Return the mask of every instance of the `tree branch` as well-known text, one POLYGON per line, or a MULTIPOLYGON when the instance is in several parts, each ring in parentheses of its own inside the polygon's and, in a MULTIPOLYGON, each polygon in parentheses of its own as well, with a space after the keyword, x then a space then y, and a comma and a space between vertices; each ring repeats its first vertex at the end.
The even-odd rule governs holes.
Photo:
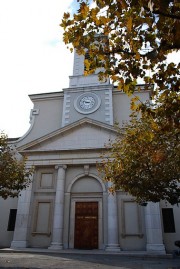
MULTIPOLYGON (((180 20, 180 16, 173 14, 165 13, 159 10, 153 10, 152 12, 153 14, 157 14, 162 16, 174 19, 180 20)), ((147 7, 144 7, 145 10, 149 11, 151 10, 147 7)))
MULTIPOLYGON (((161 50, 162 49, 163 51, 167 51, 175 49, 179 50, 180 49, 180 45, 161 45, 159 48, 155 49, 144 54, 140 53, 140 56, 143 57, 153 56, 153 55, 157 56, 157 52, 161 50)), ((112 50, 107 51, 102 51, 103 54, 108 55, 119 53, 123 53, 128 55, 131 56, 135 56, 136 54, 135 52, 131 52, 127 50, 119 49, 114 49, 112 50)))

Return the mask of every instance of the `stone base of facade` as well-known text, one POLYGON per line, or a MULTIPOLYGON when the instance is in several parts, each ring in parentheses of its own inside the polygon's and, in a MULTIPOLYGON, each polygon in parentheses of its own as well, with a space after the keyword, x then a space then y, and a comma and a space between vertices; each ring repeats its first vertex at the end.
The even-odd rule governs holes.
POLYGON ((147 244, 146 247, 147 252, 151 252, 161 254, 166 254, 165 248, 164 244, 147 244))
POLYGON ((106 245, 105 251, 118 252, 122 251, 121 250, 119 245, 117 244, 111 244, 107 246, 106 245))
POLYGON ((11 248, 26 248, 27 246, 27 241, 12 241, 11 244, 11 248))
POLYGON ((49 248, 48 246, 48 249, 57 250, 62 250, 63 249, 63 245, 59 243, 52 242, 50 246, 49 248))

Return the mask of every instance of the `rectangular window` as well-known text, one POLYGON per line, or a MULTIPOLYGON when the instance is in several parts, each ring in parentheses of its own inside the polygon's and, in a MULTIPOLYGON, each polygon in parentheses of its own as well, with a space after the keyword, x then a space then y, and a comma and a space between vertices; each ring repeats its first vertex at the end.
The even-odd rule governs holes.
POLYGON ((14 231, 15 227, 16 218, 17 210, 18 209, 10 209, 9 218, 7 231, 14 231))
POLYGON ((174 221, 173 208, 162 208, 163 225, 164 227, 164 233, 175 233, 175 225, 174 221))
MULTIPOLYGON (((89 61, 90 60, 90 56, 88 50, 85 54, 84 60, 86 61, 87 59, 89 61)), ((88 71, 85 64, 84 65, 84 71, 88 71)), ((91 70, 91 68, 88 69, 91 70)))

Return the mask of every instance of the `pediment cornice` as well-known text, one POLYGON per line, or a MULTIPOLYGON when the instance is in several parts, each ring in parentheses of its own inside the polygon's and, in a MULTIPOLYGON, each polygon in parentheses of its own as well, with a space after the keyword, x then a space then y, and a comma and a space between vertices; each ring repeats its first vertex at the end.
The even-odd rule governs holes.
POLYGON ((114 133, 116 136, 118 132, 117 130, 114 126, 107 124, 91 119, 85 117, 85 118, 82 119, 70 124, 44 136, 34 140, 26 144, 19 147, 17 146, 17 150, 20 152, 25 151, 42 143, 45 143, 61 135, 61 136, 64 135, 64 136, 71 131, 72 132, 78 128, 80 129, 82 127, 86 125, 88 125, 94 128, 98 128, 102 129, 107 132, 114 133))

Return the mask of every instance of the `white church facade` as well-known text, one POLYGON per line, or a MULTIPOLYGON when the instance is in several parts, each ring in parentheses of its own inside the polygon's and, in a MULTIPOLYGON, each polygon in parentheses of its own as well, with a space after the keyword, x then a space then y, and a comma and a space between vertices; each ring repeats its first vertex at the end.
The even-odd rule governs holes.
MULTIPOLYGON (((34 166, 34 172, 30 186, 22 192, 18 199, 9 199, 5 201, 1 199, 0 212, 4 217, 0 225, 0 247, 22 248, 31 247, 53 249, 98 249, 112 251, 144 251, 163 254, 175 250, 174 241, 180 239, 180 210, 178 206, 172 206, 163 202, 159 203, 148 203, 145 207, 137 204, 132 197, 120 190, 113 195, 108 193, 108 187, 97 170, 97 163, 101 161, 101 155, 105 148, 105 144, 115 139, 117 134, 114 124, 118 122, 120 126, 129 119, 130 109, 130 100, 127 95, 117 90, 109 81, 100 82, 96 74, 84 77, 84 58, 75 53, 74 60, 73 76, 70 77, 69 87, 59 92, 54 92, 30 95, 30 98, 34 105, 30 115, 31 126, 27 133, 15 142, 18 152, 27 157, 27 167, 34 166)), ((149 98, 149 92, 143 90, 143 85, 141 85, 142 91, 135 93, 145 102, 149 98)))

